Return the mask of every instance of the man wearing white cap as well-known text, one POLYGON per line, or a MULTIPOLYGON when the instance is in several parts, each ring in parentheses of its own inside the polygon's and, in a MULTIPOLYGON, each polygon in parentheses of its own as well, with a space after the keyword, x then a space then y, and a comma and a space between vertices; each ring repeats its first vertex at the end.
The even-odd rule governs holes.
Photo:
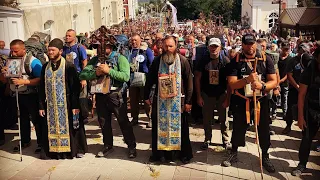
POLYGON ((220 55, 221 46, 221 42, 219 38, 213 37, 209 38, 208 45, 208 49, 205 54, 203 58, 197 65, 195 69, 195 84, 197 96, 197 101, 198 105, 202 107, 203 118, 203 122, 205 134, 205 140, 200 149, 206 150, 211 142, 212 134, 212 127, 210 122, 213 118, 213 112, 216 105, 218 112, 221 123, 221 129, 223 146, 226 148, 231 148, 229 141, 229 137, 227 132, 228 126, 228 121, 226 121, 226 109, 227 105, 226 96, 227 84, 225 71, 225 67, 229 62, 229 58, 221 54, 220 55))

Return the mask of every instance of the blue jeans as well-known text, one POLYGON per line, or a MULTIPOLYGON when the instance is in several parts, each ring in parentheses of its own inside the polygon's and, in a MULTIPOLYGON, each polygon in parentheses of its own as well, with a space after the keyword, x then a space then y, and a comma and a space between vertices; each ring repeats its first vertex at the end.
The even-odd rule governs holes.
POLYGON ((287 112, 288 106, 288 97, 289 87, 287 86, 281 86, 281 107, 283 111, 283 117, 285 117, 287 112))

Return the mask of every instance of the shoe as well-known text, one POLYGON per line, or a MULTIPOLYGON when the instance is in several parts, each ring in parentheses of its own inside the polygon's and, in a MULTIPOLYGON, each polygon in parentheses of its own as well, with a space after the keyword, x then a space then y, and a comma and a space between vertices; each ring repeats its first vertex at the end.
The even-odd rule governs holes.
POLYGON ((160 159, 160 163, 163 164, 167 162, 164 156, 161 156, 160 159))
POLYGON ((41 146, 38 145, 37 148, 36 148, 34 153, 37 154, 39 154, 41 151, 41 146))
POLYGON ((88 118, 85 118, 83 121, 84 124, 88 124, 89 122, 88 118))
POLYGON ((227 150, 231 150, 232 148, 232 144, 229 142, 225 143, 224 142, 223 147, 227 150))
POLYGON ((228 114, 229 119, 230 118, 233 118, 232 110, 231 112, 229 109, 228 114))
POLYGON ((5 140, 0 140, 0 146, 1 146, 5 144, 5 140))
POLYGON ((131 158, 135 158, 137 155, 136 148, 129 148, 129 150, 128 157, 131 158))
POLYGON ((97 157, 104 157, 113 152, 115 150, 111 147, 104 147, 101 151, 100 150, 96 156, 97 157))
POLYGON ((226 160, 223 161, 221 165, 225 167, 229 167, 233 164, 231 163, 234 163, 238 161, 237 156, 237 152, 231 152, 229 156, 226 160))
POLYGON ((289 127, 288 124, 282 132, 282 134, 286 135, 290 133, 291 131, 291 124, 289 127))
POLYGON ((200 149, 205 150, 207 150, 210 143, 210 141, 205 141, 200 147, 200 149))
POLYGON ((306 166, 299 164, 291 173, 292 176, 297 176, 297 177, 301 176, 304 171, 306 170, 306 166))
POLYGON ((215 122, 216 124, 220 124, 220 119, 218 118, 215 122))
POLYGON ((157 161, 157 159, 153 156, 151 155, 149 158, 149 162, 151 162, 152 163, 157 161))
POLYGON ((134 119, 136 118, 132 119, 131 123, 130 121, 131 126, 135 126, 139 124, 138 119, 134 119))
MULTIPOLYGON (((21 144, 22 149, 24 149, 30 146, 31 146, 31 141, 28 143, 21 144)), ((20 151, 20 147, 18 144, 15 148, 14 146, 13 152, 19 152, 20 151)))
POLYGON ((269 132, 270 135, 275 135, 276 134, 275 131, 271 130, 269 132))
POLYGON ((263 156, 262 160, 262 164, 265 169, 270 173, 274 173, 275 171, 275 169, 271 162, 269 158, 269 155, 265 155, 267 156, 263 156))
POLYGON ((189 164, 190 163, 190 159, 186 158, 188 157, 183 157, 181 160, 182 163, 185 164, 189 164))
POLYGON ((273 114, 271 118, 271 120, 276 120, 277 118, 276 114, 273 114))
POLYGON ((82 158, 86 155, 82 153, 81 153, 77 153, 76 157, 78 158, 82 158))

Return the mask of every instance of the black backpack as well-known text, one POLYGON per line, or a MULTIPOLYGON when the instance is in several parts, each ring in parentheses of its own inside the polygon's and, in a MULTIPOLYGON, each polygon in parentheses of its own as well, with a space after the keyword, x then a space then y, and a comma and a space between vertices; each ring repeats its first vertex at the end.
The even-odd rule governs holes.
POLYGON ((43 44, 35 40, 30 39, 26 41, 25 40, 25 45, 27 56, 33 56, 41 61, 42 64, 45 64, 46 62, 45 52, 46 48, 43 44))

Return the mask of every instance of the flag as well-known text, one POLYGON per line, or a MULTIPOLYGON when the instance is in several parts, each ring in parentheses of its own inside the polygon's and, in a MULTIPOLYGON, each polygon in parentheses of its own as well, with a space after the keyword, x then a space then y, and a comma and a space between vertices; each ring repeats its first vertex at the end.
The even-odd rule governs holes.
POLYGON ((170 6, 172 11, 172 22, 171 26, 174 27, 180 27, 178 26, 177 15, 177 9, 168 1, 165 3, 170 6))

